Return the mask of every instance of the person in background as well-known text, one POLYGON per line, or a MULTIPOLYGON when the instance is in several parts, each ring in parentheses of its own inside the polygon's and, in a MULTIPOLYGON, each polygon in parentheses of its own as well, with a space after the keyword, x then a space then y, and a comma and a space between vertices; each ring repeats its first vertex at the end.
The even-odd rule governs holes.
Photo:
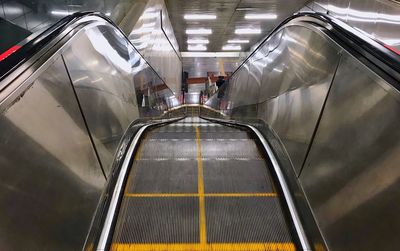
POLYGON ((219 90, 221 87, 222 86, 223 86, 225 82, 224 77, 225 76, 218 76, 218 81, 217 79, 216 84, 219 90))

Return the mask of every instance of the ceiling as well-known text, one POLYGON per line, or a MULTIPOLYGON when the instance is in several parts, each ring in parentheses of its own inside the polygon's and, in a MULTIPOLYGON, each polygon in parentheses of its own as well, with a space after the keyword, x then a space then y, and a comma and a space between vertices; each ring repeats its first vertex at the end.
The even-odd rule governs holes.
POLYGON ((247 51, 253 45, 264 37, 276 26, 287 17, 301 8, 309 1, 307 0, 189 0, 165 0, 171 22, 174 29, 175 36, 179 43, 180 51, 188 51, 187 38, 199 38, 208 39, 207 51, 211 52, 222 51, 222 47, 226 45, 228 40, 233 39, 240 39, 251 40, 246 44, 241 44, 241 51, 247 51), (214 14, 218 17, 214 20, 184 20, 184 14, 214 14), (249 20, 245 19, 245 14, 267 13, 277 15, 276 19, 260 20, 249 20), (212 29, 212 35, 188 35, 184 32, 188 29, 204 28, 208 28, 212 29), (254 28, 261 29, 261 34, 241 35, 234 34, 236 28, 254 28))

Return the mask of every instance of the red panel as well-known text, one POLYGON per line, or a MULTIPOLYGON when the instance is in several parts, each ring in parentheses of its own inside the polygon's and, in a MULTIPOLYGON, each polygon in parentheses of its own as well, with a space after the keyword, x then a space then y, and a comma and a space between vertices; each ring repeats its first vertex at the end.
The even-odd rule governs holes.
POLYGON ((22 47, 18 45, 15 45, 13 46, 1 54, 0 55, 0 61, 2 61, 3 60, 16 51, 20 48, 22 47))
POLYGON ((384 46, 388 49, 397 54, 400 55, 400 51, 390 46, 385 44, 384 46))

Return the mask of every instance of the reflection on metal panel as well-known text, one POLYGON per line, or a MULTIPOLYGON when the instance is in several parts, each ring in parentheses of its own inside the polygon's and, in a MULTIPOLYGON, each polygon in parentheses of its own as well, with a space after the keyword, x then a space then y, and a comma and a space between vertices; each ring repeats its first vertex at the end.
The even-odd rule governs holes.
POLYGON ((259 116, 269 124, 276 132, 285 146, 287 150, 297 174, 299 174, 305 157, 308 145, 315 127, 330 84, 339 59, 338 51, 329 40, 314 31, 304 27, 296 26, 291 26, 286 28, 278 46, 270 52, 266 60, 263 76, 262 88, 260 101, 262 102, 259 107, 259 116))
POLYGON ((167 10, 163 0, 150 0, 147 4, 144 12, 132 30, 129 34, 129 39, 135 47, 154 69, 177 97, 179 95, 181 90, 182 64, 178 55, 178 45, 174 36, 172 27, 169 21, 167 10))
POLYGON ((105 181, 104 177, 94 152, 69 80, 62 62, 60 58, 36 79, 28 90, 0 116, 0 197, 1 207, 0 222, 1 250, 79 250, 83 247, 85 239, 105 181))
POLYGON ((339 67, 314 141, 300 178, 323 234, 328 243, 330 250, 396 250, 400 244, 398 236, 400 229, 400 221, 398 215, 400 207, 396 202, 400 196, 400 189, 399 185, 400 171, 398 167, 400 152, 399 114, 400 114, 399 93, 351 57, 346 56, 339 67))
POLYGON ((233 102, 233 106, 236 107, 243 105, 246 105, 245 100, 243 100, 244 96, 243 94, 250 90, 246 88, 248 87, 247 86, 249 75, 249 63, 247 63, 243 65, 243 67, 234 75, 236 75, 229 83, 230 86, 229 99, 233 102))
POLYGON ((128 50, 127 41, 116 33, 114 28, 107 26, 97 26, 89 29, 79 35, 64 53, 65 61, 87 122, 101 160, 106 174, 109 173, 115 152, 119 142, 129 124, 140 116, 139 115, 133 79, 134 71, 140 71, 140 68, 132 67, 132 65, 140 65, 140 58, 138 54, 133 58, 131 58, 128 50))
POLYGON ((400 5, 398 2, 391 0, 382 0, 378 1, 374 0, 316 0, 312 6, 312 10, 320 12, 326 12, 335 17, 362 31, 372 37, 396 49, 400 49, 400 39, 398 29, 400 22, 400 5))

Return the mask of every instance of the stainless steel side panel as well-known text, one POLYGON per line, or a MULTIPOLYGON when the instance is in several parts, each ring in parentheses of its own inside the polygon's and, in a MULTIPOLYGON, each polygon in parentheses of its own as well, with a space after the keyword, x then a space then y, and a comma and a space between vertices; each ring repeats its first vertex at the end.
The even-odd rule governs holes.
POLYGON ((400 231, 400 205, 398 201, 400 197, 400 171, 399 167, 400 159, 400 96, 398 92, 357 61, 349 56, 344 56, 338 70, 318 129, 303 170, 300 179, 321 230, 330 250, 397 250, 400 245, 400 240, 398 235, 400 231))
POLYGON ((59 58, 35 80, 28 80, 32 85, 13 103, 1 114, 0 119, 0 224, 0 250, 81 250, 84 244, 105 180, 94 152, 67 74, 61 59, 59 58))
POLYGON ((244 98, 246 96, 244 95, 247 91, 251 91, 247 88, 247 84, 249 75, 249 63, 247 63, 243 65, 243 67, 234 75, 237 75, 235 79, 229 83, 230 87, 229 100, 233 102, 233 107, 237 107, 242 105, 246 105, 244 98))
POLYGON ((261 83, 263 75, 263 69, 264 69, 266 65, 266 61, 264 57, 259 59, 250 61, 249 64, 249 69, 247 85, 244 87, 248 90, 246 90, 246 95, 241 94, 241 101, 240 103, 244 105, 253 104, 257 101, 260 94, 261 83))
POLYGON ((172 26, 170 22, 167 9, 163 0, 152 0, 147 2, 146 7, 141 17, 135 25, 132 30, 127 33, 132 44, 139 50, 141 54, 155 70, 176 96, 179 96, 181 91, 182 77, 182 63, 178 55, 179 53, 179 47, 174 34, 172 26))
POLYGON ((339 50, 332 42, 322 35, 306 27, 298 26, 290 26, 285 28, 277 46, 273 46, 265 61, 266 68, 264 68, 260 94, 259 117, 267 122, 277 134, 286 148, 296 172, 299 176, 308 147, 336 68, 339 60, 339 50))
POLYGON ((139 118, 139 113, 134 83, 134 75, 144 69, 144 63, 138 53, 131 55, 129 49, 127 41, 112 27, 104 25, 98 25, 87 29, 79 34, 77 36, 68 49, 63 53, 67 67, 77 94, 78 98, 104 168, 108 176, 116 149, 121 138, 129 124, 134 120, 139 118))
POLYGON ((388 45, 398 50, 400 49, 400 41, 398 32, 400 23, 399 13, 400 9, 399 1, 395 0, 382 0, 378 1, 374 0, 318 0, 313 2, 312 7, 313 10, 319 12, 327 12, 331 15, 366 33, 388 45))

